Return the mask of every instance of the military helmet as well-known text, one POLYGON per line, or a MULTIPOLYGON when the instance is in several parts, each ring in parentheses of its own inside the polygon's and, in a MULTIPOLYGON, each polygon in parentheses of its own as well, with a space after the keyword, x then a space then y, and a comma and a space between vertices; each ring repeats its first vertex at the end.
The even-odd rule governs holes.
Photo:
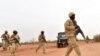
POLYGON ((6 29, 5 31, 6 35, 8 32, 6 29))
POLYGON ((44 31, 41 31, 41 33, 44 33, 44 31))
POLYGON ((14 29, 13 34, 16 34, 19 33, 15 30, 14 29))
POLYGON ((69 15, 70 18, 73 14, 74 15, 76 14, 74 12, 70 12, 69 15))

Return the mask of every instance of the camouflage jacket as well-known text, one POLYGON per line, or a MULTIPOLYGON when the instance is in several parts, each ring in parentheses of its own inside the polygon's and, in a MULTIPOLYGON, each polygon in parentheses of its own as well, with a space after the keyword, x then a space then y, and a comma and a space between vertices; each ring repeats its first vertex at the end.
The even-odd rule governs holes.
POLYGON ((38 41, 39 39, 39 42, 46 42, 45 35, 44 34, 40 34, 39 37, 38 41))
POLYGON ((75 36, 76 31, 75 26, 72 20, 71 21, 70 19, 66 21, 64 25, 65 29, 65 32, 68 37, 71 36, 75 36))

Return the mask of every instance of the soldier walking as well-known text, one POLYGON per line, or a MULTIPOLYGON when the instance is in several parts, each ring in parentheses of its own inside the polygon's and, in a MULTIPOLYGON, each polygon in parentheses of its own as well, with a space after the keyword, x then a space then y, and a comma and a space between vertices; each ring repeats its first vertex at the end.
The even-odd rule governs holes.
POLYGON ((44 33, 44 31, 41 31, 41 33, 38 38, 39 42, 39 45, 37 49, 36 48, 36 52, 41 48, 43 48, 43 52, 45 55, 45 45, 46 41, 44 33))
MULTIPOLYGON (((76 42, 76 35, 78 30, 77 27, 77 23, 75 19, 75 13, 74 12, 70 12, 69 14, 69 18, 71 18, 67 20, 64 25, 65 29, 66 36, 68 37, 68 48, 65 56, 69 56, 72 50, 74 49, 78 56, 81 56, 81 53, 79 48, 76 42)), ((85 36, 83 34, 84 38, 85 40, 85 36)))
POLYGON ((9 46, 9 37, 10 37, 8 33, 8 31, 5 31, 4 35, 3 33, 1 37, 2 38, 2 42, 3 50, 6 51, 8 46, 9 46))
POLYGON ((10 38, 11 44, 12 51, 11 54, 14 55, 15 55, 15 53, 19 45, 20 38, 17 31, 15 30, 14 30, 12 35, 11 36, 11 40, 10 38))

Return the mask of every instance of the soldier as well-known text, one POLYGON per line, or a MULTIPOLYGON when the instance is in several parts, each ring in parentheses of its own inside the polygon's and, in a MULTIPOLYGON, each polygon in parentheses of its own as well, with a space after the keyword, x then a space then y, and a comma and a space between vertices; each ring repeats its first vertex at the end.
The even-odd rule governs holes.
POLYGON ((2 38, 2 42, 3 50, 6 51, 8 46, 10 45, 8 45, 9 43, 9 37, 10 37, 8 33, 8 31, 5 31, 4 35, 3 33, 1 37, 2 38))
POLYGON ((13 54, 14 55, 19 45, 20 38, 17 31, 15 30, 14 30, 12 35, 11 36, 10 42, 11 41, 12 50, 11 54, 13 54))
MULTIPOLYGON (((71 12, 69 14, 69 18, 71 18, 67 20, 64 25, 65 29, 66 36, 68 37, 68 48, 65 56, 69 56, 69 55, 73 49, 74 49, 78 56, 81 56, 81 53, 79 48, 76 42, 76 35, 78 30, 79 30, 77 26, 77 22, 75 20, 75 13, 71 12)), ((85 37, 84 38, 85 40, 85 37)))
POLYGON ((89 43, 89 38, 87 34, 86 38, 86 42, 89 43))
POLYGON ((36 48, 36 52, 42 47, 43 48, 43 52, 45 55, 45 43, 47 43, 45 38, 44 31, 41 31, 41 33, 38 38, 39 42, 39 45, 37 49, 36 48))

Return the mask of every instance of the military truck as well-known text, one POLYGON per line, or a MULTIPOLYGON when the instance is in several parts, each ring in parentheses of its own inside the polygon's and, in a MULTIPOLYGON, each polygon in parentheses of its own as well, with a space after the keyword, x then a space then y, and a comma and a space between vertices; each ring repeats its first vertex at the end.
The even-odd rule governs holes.
POLYGON ((0 47, 2 47, 2 43, 0 43, 0 47))
POLYGON ((57 38, 57 46, 58 48, 63 47, 68 45, 68 40, 65 34, 65 32, 59 32, 57 38))

